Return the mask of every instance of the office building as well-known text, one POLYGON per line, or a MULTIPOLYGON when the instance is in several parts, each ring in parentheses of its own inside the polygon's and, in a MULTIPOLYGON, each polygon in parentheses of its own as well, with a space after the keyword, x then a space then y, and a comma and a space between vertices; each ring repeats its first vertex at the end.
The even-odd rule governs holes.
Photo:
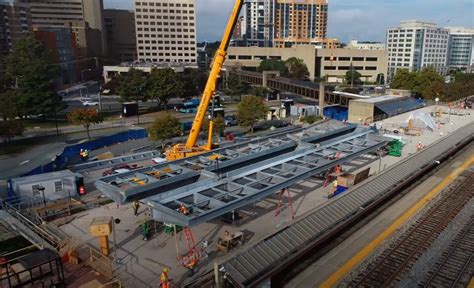
POLYGON ((318 48, 312 45, 298 45, 290 48, 240 47, 230 47, 228 51, 228 55, 224 65, 228 67, 244 67, 250 70, 256 70, 262 60, 267 59, 276 59, 284 61, 292 57, 302 59, 309 71, 311 80, 315 80, 323 78, 328 82, 343 82, 346 72, 352 68, 361 74, 361 80, 365 81, 376 82, 378 77, 385 77, 387 69, 387 52, 383 50, 342 49, 338 48, 334 49, 318 48))
POLYGON ((245 16, 246 20, 246 35, 247 46, 270 47, 290 47, 294 45, 303 45, 310 44, 322 47, 326 47, 328 6, 327 0, 250 0, 246 2, 245 16))
POLYGON ((346 47, 348 49, 352 49, 371 50, 385 50, 386 48, 386 44, 382 42, 365 42, 363 41, 361 42, 357 40, 350 40, 346 47))
POLYGON ((137 52, 135 30, 135 19, 133 11, 110 9, 104 9, 104 20, 108 46, 108 57, 118 62, 122 62, 133 61, 137 59, 137 52))
POLYGON ((243 30, 245 25, 245 19, 242 15, 241 17, 239 17, 237 21, 232 34, 232 38, 235 39, 241 39, 245 33, 243 30))
POLYGON ((246 46, 267 47, 273 47, 274 27, 273 23, 275 10, 274 10, 275 0, 250 0, 245 2, 245 20, 246 28, 245 30, 246 46))
POLYGON ((79 49, 81 58, 106 55, 107 51, 107 47, 105 38, 103 16, 103 0, 30 0, 30 4, 32 20, 32 24, 40 30, 44 28, 57 27, 70 28, 75 37, 76 45, 79 49))
POLYGON ((16 1, 13 0, 9 1, 0 1, 0 52, 1 56, 4 56, 10 52, 18 41, 26 35, 31 32, 31 19, 29 11, 29 6, 23 1, 16 1))
POLYGON ((450 71, 458 70, 470 73, 474 72, 474 28, 454 27, 448 27, 449 33, 448 65, 450 71))
POLYGON ((389 78, 393 77, 398 69, 404 68, 410 71, 419 71, 426 67, 434 67, 441 75, 445 75, 447 71, 447 60, 449 36, 449 30, 444 28, 440 28, 434 23, 415 20, 410 20, 401 22, 399 27, 391 28, 387 30, 387 38, 386 47, 389 53, 388 68, 388 74, 389 78))
POLYGON ((72 29, 61 27, 44 27, 40 29, 34 28, 33 34, 36 39, 42 42, 45 47, 50 50, 52 61, 54 63, 64 63, 59 65, 58 64, 60 77, 57 79, 58 83, 56 84, 70 84, 75 83, 79 80, 77 76, 80 72, 80 67, 75 61, 78 57, 78 52, 74 35, 71 30, 72 29))
POLYGON ((328 0, 275 0, 275 18, 274 23, 275 29, 274 46, 279 47, 290 47, 295 44, 298 45, 306 44, 319 45, 327 36, 328 0))
POLYGON ((154 63, 165 62, 192 63, 197 67, 195 16, 195 0, 137 0, 135 3, 135 19, 138 60, 142 62, 150 62, 154 63))

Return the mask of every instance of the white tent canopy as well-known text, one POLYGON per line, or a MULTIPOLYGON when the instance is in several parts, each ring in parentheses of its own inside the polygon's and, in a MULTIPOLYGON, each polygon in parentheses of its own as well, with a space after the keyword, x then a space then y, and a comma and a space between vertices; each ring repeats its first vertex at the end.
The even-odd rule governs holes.
POLYGON ((433 130, 437 127, 435 120, 428 113, 422 112, 417 112, 419 111, 410 113, 409 117, 408 117, 407 121, 408 123, 411 119, 412 120, 415 127, 428 128, 432 130, 433 130))

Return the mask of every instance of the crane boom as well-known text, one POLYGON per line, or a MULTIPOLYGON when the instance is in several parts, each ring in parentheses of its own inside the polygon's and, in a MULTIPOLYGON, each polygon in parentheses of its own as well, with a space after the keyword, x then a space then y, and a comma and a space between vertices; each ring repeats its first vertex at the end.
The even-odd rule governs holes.
MULTIPOLYGON (((229 19, 219 47, 215 54, 209 76, 195 117, 193 123, 191 130, 185 145, 181 144, 177 144, 167 151, 166 155, 168 160, 173 160, 199 154, 212 149, 212 143, 209 144, 204 147, 197 147, 196 145, 204 120, 206 116, 208 107, 211 100, 216 89, 216 84, 227 53, 227 49, 231 39, 232 33, 238 19, 243 4, 243 0, 235 0, 232 12, 229 19)), ((212 122, 209 131, 212 134, 212 122)), ((212 135, 209 137, 211 143, 212 142, 212 135)))

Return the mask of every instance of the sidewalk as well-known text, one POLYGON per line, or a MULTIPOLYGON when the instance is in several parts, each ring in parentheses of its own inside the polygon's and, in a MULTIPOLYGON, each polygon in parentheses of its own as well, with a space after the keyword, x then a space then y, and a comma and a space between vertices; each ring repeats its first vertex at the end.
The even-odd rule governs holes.
MULTIPOLYGON (((90 131, 104 129, 109 128, 126 127, 130 128, 138 123, 136 115, 131 117, 110 119, 102 123, 90 126, 90 131)), ((38 129, 29 129, 24 132, 22 137, 17 137, 16 139, 28 138, 52 135, 56 135, 56 128, 42 128, 38 129)), ((147 113, 149 114, 140 115, 140 125, 147 124, 153 122, 156 117, 160 114, 165 113, 165 111, 159 111, 161 112, 147 113)), ((178 119, 183 122, 190 122, 194 120, 195 115, 194 113, 186 114, 182 113, 178 113, 173 110, 167 110, 178 119)), ((67 134, 71 133, 84 132, 84 128, 81 126, 76 126, 71 125, 67 126, 64 126, 59 129, 60 134, 67 134)), ((232 115, 236 113, 237 108, 231 108, 225 111, 228 115, 232 115)))

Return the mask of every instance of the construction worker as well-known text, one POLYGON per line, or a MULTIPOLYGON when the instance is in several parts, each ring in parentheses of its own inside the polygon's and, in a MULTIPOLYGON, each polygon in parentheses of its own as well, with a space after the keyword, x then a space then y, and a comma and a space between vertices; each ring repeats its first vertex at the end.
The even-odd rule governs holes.
POLYGON ((194 275, 194 272, 197 265, 196 256, 194 255, 192 255, 190 260, 186 265, 186 266, 188 269, 189 273, 188 277, 190 277, 194 275))
POLYGON ((179 208, 178 209, 179 212, 185 215, 188 215, 189 213, 189 209, 182 203, 181 203, 179 208))
POLYGON ((334 169, 335 173, 342 173, 342 166, 340 165, 336 165, 335 170, 334 169))
POLYGON ((170 288, 171 286, 171 282, 168 274, 169 272, 169 270, 166 266, 165 269, 164 267, 160 276, 160 287, 163 288, 170 288))
POLYGON ((85 158, 85 154, 83 149, 80 149, 80 151, 79 155, 82 161, 83 161, 87 160, 85 158))
POLYGON ((336 192, 337 190, 338 185, 338 181, 336 180, 335 179, 332 183, 331 189, 329 195, 328 193, 328 198, 332 198, 336 192))
POLYGON ((423 149, 424 147, 422 143, 420 142, 419 141, 416 147, 417 148, 417 152, 423 149))
POLYGON ((137 216, 138 216, 138 212, 140 205, 138 201, 134 201, 132 205, 134 211, 134 215, 137 216))
POLYGON ((146 241, 148 240, 148 236, 149 230, 147 221, 146 223, 145 221, 142 225, 142 232, 143 240, 146 241))

